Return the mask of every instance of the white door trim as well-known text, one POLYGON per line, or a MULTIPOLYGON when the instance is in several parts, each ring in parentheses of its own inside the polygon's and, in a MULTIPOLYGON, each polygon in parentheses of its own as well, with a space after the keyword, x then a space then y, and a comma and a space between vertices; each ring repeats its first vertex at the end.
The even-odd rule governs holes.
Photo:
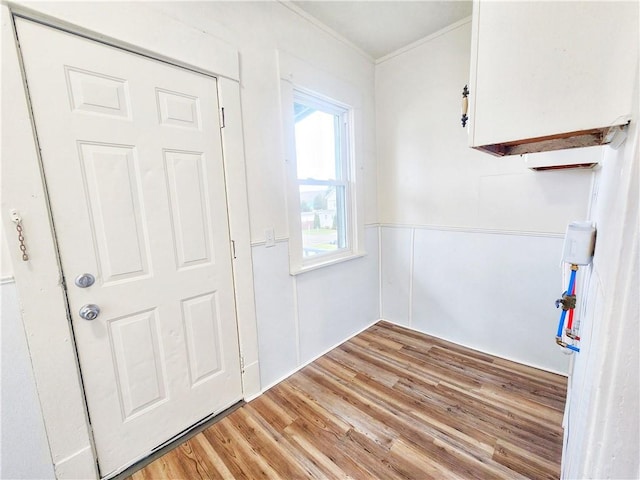
POLYGON ((45 2, 38 5, 44 12, 26 14, 21 7, 0 5, 2 17, 2 187, 1 196, 2 222, 8 236, 15 230, 8 213, 13 208, 21 212, 30 260, 24 263, 15 248, 10 251, 21 305, 21 310, 48 440, 57 478, 97 478, 95 458, 71 329, 66 310, 66 304, 44 183, 14 33, 12 14, 16 13, 102 41, 195 70, 218 77, 220 105, 225 107, 225 127, 222 131, 223 148, 231 238, 235 241, 234 280, 241 352, 244 360, 243 393, 246 399, 260 392, 257 339, 245 166, 240 106, 240 87, 236 80, 239 69, 237 52, 218 40, 178 22, 171 24, 171 32, 166 41, 157 42, 153 29, 167 28, 168 18, 152 20, 149 16, 157 15, 140 5, 130 7, 136 11, 131 19, 137 26, 122 36, 122 14, 90 12, 90 2, 59 8, 45 2), (89 18, 100 18, 101 29, 89 30, 97 23, 89 18), (181 46, 179 52, 168 44, 181 46), (79 13, 70 11, 79 7, 79 13), (70 23, 69 17, 79 23, 70 23))

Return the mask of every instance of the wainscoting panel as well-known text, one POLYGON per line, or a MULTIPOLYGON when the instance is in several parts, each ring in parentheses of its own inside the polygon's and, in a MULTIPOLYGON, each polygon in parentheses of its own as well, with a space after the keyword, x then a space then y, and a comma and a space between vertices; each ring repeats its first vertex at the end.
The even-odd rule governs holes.
POLYGON ((381 285, 382 307, 381 318, 405 326, 410 326, 410 285, 413 251, 413 229, 407 228, 381 228, 381 244, 383 248, 381 259, 381 285))
POLYGON ((300 335, 300 359, 302 364, 306 363, 375 322, 379 318, 378 244, 377 227, 365 228, 365 242, 366 256, 341 263, 297 276, 298 308, 300 335))
POLYGON ((253 266, 260 367, 261 386, 269 385, 290 373, 297 365, 297 340, 293 280, 289 273, 288 242, 277 242, 274 247, 267 248, 263 244, 252 247, 253 266))
POLYGON ((311 360, 354 335, 379 319, 378 226, 365 228, 365 256, 293 276, 289 275, 288 241, 279 240, 274 247, 267 247, 263 244, 255 244, 252 248, 260 362, 261 388, 265 389, 283 379, 311 360))
MULTIPOLYGON (((560 257, 563 240, 559 236, 511 232, 468 231, 413 227, 382 227, 383 289, 383 319, 388 312, 398 316, 389 320, 444 339, 507 359, 551 371, 566 374, 570 360, 555 344, 554 339, 559 313, 554 306, 554 301, 563 291, 560 266, 560 257), (411 278, 409 292, 388 285, 384 275, 389 269, 387 260, 399 256, 396 251, 399 237, 410 235, 413 230, 413 262, 405 274, 411 278), (411 301, 411 313, 403 319, 393 306, 411 301)), ((401 279, 400 266, 396 264, 394 275, 401 279)))

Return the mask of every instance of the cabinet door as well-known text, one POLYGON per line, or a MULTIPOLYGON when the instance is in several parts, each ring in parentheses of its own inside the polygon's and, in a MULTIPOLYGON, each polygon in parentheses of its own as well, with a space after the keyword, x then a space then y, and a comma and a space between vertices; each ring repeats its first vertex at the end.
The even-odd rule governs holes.
POLYGON ((471 77, 470 143, 472 147, 503 143, 625 124, 631 111, 631 98, 638 56, 638 2, 513 2, 475 1, 474 8, 471 77))

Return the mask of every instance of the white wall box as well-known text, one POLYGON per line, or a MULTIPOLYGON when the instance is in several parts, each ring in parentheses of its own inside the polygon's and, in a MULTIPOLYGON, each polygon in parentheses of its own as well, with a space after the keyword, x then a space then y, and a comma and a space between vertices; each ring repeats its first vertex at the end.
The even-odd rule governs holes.
POLYGON ((616 130, 630 120, 634 76, 638 55, 638 2, 539 2, 533 1, 499 2, 476 0, 474 4, 470 82, 469 141, 471 147, 499 156, 582 147, 609 143, 616 130))
POLYGON ((591 221, 572 221, 567 227, 563 249, 562 258, 563 262, 569 263, 575 265, 586 265, 590 264, 594 253, 596 236, 596 231, 595 227, 591 221))

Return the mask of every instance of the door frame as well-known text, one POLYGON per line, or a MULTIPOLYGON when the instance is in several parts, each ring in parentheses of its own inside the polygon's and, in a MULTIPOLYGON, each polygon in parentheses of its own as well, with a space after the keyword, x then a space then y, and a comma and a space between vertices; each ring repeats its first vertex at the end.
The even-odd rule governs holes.
POLYGON ((107 6, 91 2, 64 5, 44 2, 35 7, 9 3, 0 5, 2 28, 2 189, 1 193, 2 223, 11 246, 15 229, 8 212, 14 208, 22 215, 29 262, 23 262, 19 251, 11 249, 14 278, 20 301, 20 307, 49 446, 57 478, 98 478, 95 452, 65 295, 43 172, 12 19, 17 15, 137 53, 217 78, 219 106, 224 108, 224 127, 221 132, 230 235, 234 243, 233 277, 242 371, 243 396, 247 401, 260 393, 257 333, 250 240, 249 215, 241 112, 238 51, 210 35, 164 15, 142 3, 126 5, 126 11, 115 15, 107 6))

